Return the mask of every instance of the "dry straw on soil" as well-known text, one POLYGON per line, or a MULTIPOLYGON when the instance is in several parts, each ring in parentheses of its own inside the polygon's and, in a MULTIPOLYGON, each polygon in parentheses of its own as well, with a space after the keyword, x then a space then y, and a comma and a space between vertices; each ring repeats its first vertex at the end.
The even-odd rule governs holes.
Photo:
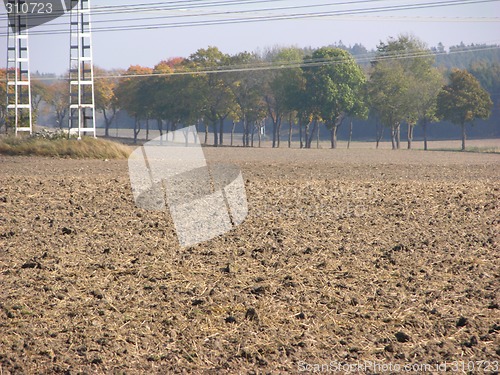
POLYGON ((396 152, 380 150, 268 150, 205 149, 209 163, 234 162, 242 169, 249 203, 249 215, 243 224, 227 234, 190 248, 179 248, 172 222, 166 212, 145 211, 134 205, 125 161, 79 160, 0 157, 0 373, 137 374, 194 373, 228 374, 247 373, 297 373, 301 363, 364 362, 411 364, 500 360, 500 293, 498 204, 500 200, 499 155, 443 152, 396 152))
POLYGON ((64 138, 49 139, 34 137, 30 137, 18 138, 8 137, 0 139, 0 154, 9 155, 22 156, 65 157, 77 159, 89 158, 90 159, 124 159, 128 157, 131 151, 130 147, 111 141, 97 138, 85 137, 81 140, 64 138))

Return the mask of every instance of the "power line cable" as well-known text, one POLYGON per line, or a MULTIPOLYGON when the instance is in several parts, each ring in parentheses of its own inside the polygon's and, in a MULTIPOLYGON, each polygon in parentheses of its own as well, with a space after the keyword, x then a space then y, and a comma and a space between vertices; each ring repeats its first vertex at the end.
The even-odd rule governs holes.
MULTIPOLYGON (((331 7, 331 6, 348 5, 370 3, 388 1, 386 0, 358 0, 356 1, 348 1, 333 3, 332 2, 326 3, 288 6, 282 7, 266 8, 242 10, 233 10, 213 12, 182 14, 182 18, 211 16, 210 17, 216 16, 238 14, 260 13, 265 12, 281 11, 297 9, 331 7)), ((173 15, 164 15, 160 16, 116 19, 97 19, 92 21, 93 24, 100 23, 137 21, 161 19, 177 18, 181 17, 177 14, 173 15)), ((166 10, 161 8, 157 8, 150 10, 160 12, 166 10)), ((62 25, 67 25, 67 23, 52 23, 51 26, 62 25)), ((262 2, 269 3, 269 1, 251 1, 251 3, 260 3, 262 2)), ((175 8, 175 10, 184 11, 184 8, 175 8)), ((221 3, 218 5, 228 5, 225 3, 221 3)), ((238 5, 242 3, 241 1, 237 1, 238 5)), ((202 6, 196 5, 197 8, 202 6)), ((37 15, 33 15, 33 17, 37 17, 37 15)), ((116 13, 122 13, 120 11, 116 13)), ((106 13, 107 16, 110 13, 106 13)))
MULTIPOLYGON (((288 0, 229 0, 223 1, 217 0, 215 1, 198 0, 194 1, 186 1, 189 3, 193 2, 196 4, 186 4, 183 2, 168 2, 146 3, 127 5, 117 5, 94 7, 91 10, 91 15, 99 15, 103 14, 108 15, 125 13, 152 12, 193 9, 212 7, 231 6, 255 4, 264 3, 268 4, 274 2, 290 1, 288 0), (170 3, 175 5, 167 5, 170 3), (156 5, 163 5, 159 7, 156 5)), ((59 18, 69 17, 69 11, 55 11, 50 14, 59 18)), ((47 14, 33 14, 29 17, 38 17, 42 18, 47 17, 47 14)), ((6 20, 8 16, 0 16, 0 20, 6 20)), ((373 1, 387 1, 385 0, 367 0, 368 2, 373 1)))
MULTIPOLYGON (((192 17, 217 16, 221 15, 242 14, 255 13, 273 11, 282 11, 286 10, 310 8, 327 7, 341 5, 348 5, 357 4, 378 2, 387 0, 358 0, 356 1, 342 2, 336 3, 328 2, 330 3, 313 4, 279 7, 242 10, 233 10, 213 12, 207 12, 187 14, 182 14, 182 18, 192 17)), ((131 21, 149 20, 175 18, 180 18, 178 14, 173 15, 151 16, 146 17, 115 19, 101 19, 93 20, 92 23, 126 22, 131 21)), ((147 12, 161 12, 167 10, 175 10, 184 12, 188 7, 184 7, 182 8, 170 8, 166 9, 162 8, 153 8, 147 12)), ((269 3, 269 1, 253 0, 248 3, 269 3)), ((67 25, 67 23, 52 23, 51 26, 62 25, 67 25)), ((240 0, 234 2, 239 5, 247 3, 240 0)), ((222 3, 217 2, 217 5, 227 6, 226 2, 222 3)), ((196 5, 192 7, 198 8, 205 7, 205 5, 196 5)), ((29 17, 47 17, 43 15, 36 15, 36 14, 29 17)), ((122 13, 123 11, 121 7, 116 13, 122 13)), ((112 14, 112 12, 105 12, 106 15, 112 14)), ((92 15, 94 15, 96 11, 92 11, 92 15)), ((289 1, 287 0, 277 0, 280 1, 289 1)))
MULTIPOLYGON (((310 68, 345 63, 347 59, 332 58, 313 59, 311 58, 294 61, 273 61, 269 62, 263 61, 258 61, 253 63, 232 65, 224 65, 217 68, 202 69, 190 69, 178 71, 166 72, 155 72, 144 74, 115 74, 93 77, 96 79, 116 79, 137 78, 160 77, 188 75, 198 75, 242 72, 255 71, 278 70, 296 68, 310 68)), ((396 51, 377 56, 375 52, 356 56, 349 56, 348 59, 352 57, 358 64, 363 63, 377 61, 391 61, 404 59, 434 57, 444 55, 449 55, 463 53, 470 53, 487 51, 492 50, 500 50, 500 45, 494 46, 485 46, 460 50, 437 52, 429 50, 421 50, 404 53, 400 51, 396 51)), ((54 80, 54 77, 33 77, 32 80, 54 80)))
MULTIPOLYGON (((332 16, 376 13, 392 11, 411 10, 429 8, 443 7, 484 3, 497 2, 500 0, 449 0, 445 1, 436 1, 417 4, 412 4, 396 5, 354 9, 319 12, 301 13, 254 17, 246 17, 213 20, 191 21, 174 22, 168 23, 121 26, 111 26, 92 29, 96 32, 121 31, 138 30, 146 30, 164 28, 174 28, 185 27, 206 26, 255 22, 261 22, 283 20, 290 20, 310 18, 319 18, 332 16)), ((51 35, 67 33, 67 30, 55 29, 57 30, 47 30, 32 32, 31 34, 45 35, 47 34, 51 35)), ((5 36, 7 33, 0 33, 0 36, 5 36)), ((152 18, 144 18, 146 20, 152 18)))

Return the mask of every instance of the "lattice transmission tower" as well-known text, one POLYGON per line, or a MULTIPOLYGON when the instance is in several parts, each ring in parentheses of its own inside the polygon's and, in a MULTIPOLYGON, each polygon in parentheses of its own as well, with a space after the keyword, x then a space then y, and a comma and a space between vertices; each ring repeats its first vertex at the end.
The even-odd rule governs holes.
POLYGON ((29 61, 28 24, 28 13, 18 12, 26 2, 25 0, 8 0, 13 13, 9 14, 8 20, 7 66, 6 76, 7 80, 7 113, 6 120, 9 124, 14 126, 16 135, 20 132, 28 132, 31 134, 33 129, 32 124, 31 87, 29 61))
POLYGON ((69 74, 70 86, 70 99, 69 128, 70 134, 78 134, 79 140, 84 133, 91 133, 94 137, 96 136, 95 117, 95 107, 92 46, 91 25, 90 0, 70 0, 70 70, 69 74))

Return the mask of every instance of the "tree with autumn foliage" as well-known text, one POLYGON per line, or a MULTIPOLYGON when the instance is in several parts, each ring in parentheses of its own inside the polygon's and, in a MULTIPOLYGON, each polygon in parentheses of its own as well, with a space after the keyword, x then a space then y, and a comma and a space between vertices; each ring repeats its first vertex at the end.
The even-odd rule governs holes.
POLYGON ((49 86, 44 81, 36 79, 31 79, 31 94, 32 124, 36 124, 38 119, 40 106, 41 102, 47 100, 49 96, 49 86))
POLYGON ((153 71, 156 76, 152 77, 148 82, 148 90, 153 90, 155 95, 150 98, 152 102, 152 117, 156 119, 158 129, 161 135, 163 135, 164 123, 165 119, 167 123, 168 128, 168 123, 171 95, 168 87, 169 79, 169 75, 172 71, 172 69, 166 61, 162 61, 154 67, 153 71))
POLYGON ((118 100, 115 94, 115 91, 118 84, 118 79, 110 76, 116 76, 120 72, 115 72, 107 71, 98 67, 94 67, 94 73, 95 77, 94 84, 95 108, 103 114, 105 124, 105 136, 108 137, 110 127, 116 116, 116 114, 119 108, 118 104, 118 100))
POLYGON ((120 80, 118 86, 116 87, 115 94, 120 107, 127 111, 130 116, 134 117, 134 143, 136 143, 138 135, 141 129, 141 120, 149 120, 151 113, 150 113, 152 106, 151 100, 147 93, 146 86, 149 77, 152 73, 153 69, 136 65, 134 65, 129 67, 120 80))
POLYGON ((206 49, 200 49, 189 57, 188 68, 197 74, 192 77, 196 80, 196 86, 198 87, 201 113, 202 117, 211 124, 214 136, 214 146, 223 145, 223 123, 230 115, 236 111, 236 103, 234 94, 230 88, 229 76, 223 72, 216 72, 227 66, 230 61, 229 56, 223 53, 216 47, 209 47, 206 49))
POLYGON ((160 62, 154 68, 154 75, 150 81, 151 97, 153 104, 153 113, 158 123, 160 132, 163 133, 163 122, 165 122, 168 130, 176 130, 178 126, 196 123, 200 117, 201 107, 200 109, 201 101, 195 82, 195 78, 189 74, 184 74, 186 71, 186 62, 184 59, 176 58, 160 62))
POLYGON ((452 71, 449 78, 449 84, 445 85, 439 93, 437 100, 437 115, 444 120, 448 120, 454 124, 461 126, 462 132, 462 151, 465 151, 466 133, 466 123, 473 123, 477 119, 486 119, 490 116, 493 103, 487 91, 482 87, 477 79, 466 70, 461 70, 457 69, 452 71))
POLYGON ((60 130, 63 128, 65 120, 69 110, 69 90, 67 82, 59 80, 53 83, 48 87, 47 92, 47 103, 53 107, 55 114, 56 123, 60 130))

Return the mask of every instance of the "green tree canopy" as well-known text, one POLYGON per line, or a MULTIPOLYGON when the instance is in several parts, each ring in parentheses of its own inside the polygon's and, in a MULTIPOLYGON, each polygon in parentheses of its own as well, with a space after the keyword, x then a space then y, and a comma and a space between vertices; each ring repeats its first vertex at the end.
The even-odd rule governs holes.
POLYGON ((195 76, 196 81, 196 85, 201 95, 198 97, 201 101, 199 108, 201 108, 200 118, 202 117, 210 122, 213 126, 214 138, 214 146, 223 145, 223 122, 231 113, 236 111, 236 103, 233 92, 230 88, 229 75, 216 71, 228 65, 230 61, 229 55, 223 53, 216 47, 209 47, 206 49, 200 49, 195 53, 190 56, 188 64, 190 69, 202 72, 206 71, 206 73, 202 73, 195 76), (217 130, 217 123, 219 126, 219 133, 217 130))
POLYGON ((230 86, 237 104, 237 110, 233 114, 234 120, 241 120, 243 127, 243 145, 247 147, 250 145, 250 136, 251 128, 257 122, 266 117, 266 112, 265 103, 261 92, 264 81, 264 74, 258 70, 248 70, 244 67, 256 66, 259 62, 258 58, 255 54, 251 54, 247 52, 243 52, 230 57, 231 66, 238 66, 241 70, 235 72, 230 74, 230 86))
POLYGON ((288 48, 281 48, 272 50, 267 53, 266 60, 272 64, 273 69, 267 72, 263 88, 264 96, 268 114, 272 122, 273 128, 272 147, 280 147, 280 131, 283 118, 288 114, 296 109, 291 108, 297 100, 294 97, 300 89, 302 78, 302 73, 299 67, 303 59, 303 51, 297 48, 292 47, 288 48))
POLYGON ((353 113, 360 110, 364 98, 363 91, 363 87, 365 83, 365 77, 361 69, 352 56, 347 51, 338 48, 324 47, 313 52, 312 61, 323 61, 324 63, 316 67, 306 68, 307 92, 314 104, 313 109, 315 115, 320 119, 324 121, 326 125, 331 131, 331 147, 336 149, 337 143, 337 130, 343 120, 349 113, 353 113))
POLYGON ((432 114, 437 93, 442 83, 439 79, 439 73, 433 66, 434 58, 423 42, 411 36, 401 35, 396 39, 390 38, 387 43, 381 43, 378 47, 376 59, 372 63, 372 71, 369 86, 369 95, 372 108, 382 123, 391 129, 393 148, 400 148, 400 125, 404 122, 408 122, 408 148, 411 148, 413 128, 419 119, 428 121, 433 118, 432 114))
POLYGON ((465 150, 466 132, 466 123, 472 123, 477 119, 487 119, 490 115, 493 104, 488 92, 482 87, 477 79, 466 70, 455 69, 450 75, 450 83, 444 86, 438 95, 437 102, 437 115, 442 118, 462 127, 462 150, 465 150))

